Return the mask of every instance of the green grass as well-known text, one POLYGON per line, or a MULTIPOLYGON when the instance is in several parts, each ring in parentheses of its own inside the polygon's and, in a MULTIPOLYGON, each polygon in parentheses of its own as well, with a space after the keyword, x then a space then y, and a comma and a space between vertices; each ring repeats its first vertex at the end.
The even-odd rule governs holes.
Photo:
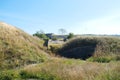
POLYGON ((111 55, 109 56, 105 56, 95 57, 91 57, 87 59, 87 61, 98 62, 103 63, 107 63, 113 61, 119 61, 120 59, 120 55, 111 55))
POLYGON ((1 71, 0 74, 0 80, 19 80, 20 78, 19 71, 17 70, 4 70, 6 71, 1 71))

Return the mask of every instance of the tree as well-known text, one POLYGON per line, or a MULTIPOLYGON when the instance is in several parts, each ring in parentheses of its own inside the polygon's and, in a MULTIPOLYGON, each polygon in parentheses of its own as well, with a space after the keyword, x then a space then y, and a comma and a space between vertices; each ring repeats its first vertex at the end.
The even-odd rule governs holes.
POLYGON ((35 36, 36 36, 42 39, 49 39, 44 32, 45 31, 39 30, 41 31, 37 31, 37 32, 32 35, 35 36))
POLYGON ((67 39, 70 39, 74 37, 74 34, 73 33, 69 33, 69 36, 68 34, 67 39))
POLYGON ((60 30, 59 28, 59 33, 63 35, 67 32, 65 29, 61 28, 60 30))

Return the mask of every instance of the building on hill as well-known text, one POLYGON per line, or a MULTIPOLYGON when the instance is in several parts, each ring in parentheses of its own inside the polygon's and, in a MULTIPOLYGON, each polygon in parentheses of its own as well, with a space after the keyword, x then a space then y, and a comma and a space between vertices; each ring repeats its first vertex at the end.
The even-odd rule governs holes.
POLYGON ((46 36, 50 38, 51 40, 54 35, 53 33, 47 33, 46 36))
POLYGON ((45 35, 51 39, 53 39, 55 37, 58 39, 66 39, 68 35, 56 35, 52 33, 48 33, 45 35))
POLYGON ((69 35, 56 35, 57 39, 64 39, 62 40, 67 39, 67 36, 69 35))

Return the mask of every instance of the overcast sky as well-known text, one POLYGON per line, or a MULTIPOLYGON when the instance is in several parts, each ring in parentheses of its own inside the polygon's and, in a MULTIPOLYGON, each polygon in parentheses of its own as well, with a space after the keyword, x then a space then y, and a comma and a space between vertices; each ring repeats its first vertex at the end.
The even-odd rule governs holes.
POLYGON ((30 34, 32 34, 36 32, 37 31, 42 30, 47 33, 54 33, 58 34, 58 29, 62 28, 67 30, 68 34, 70 32, 72 32, 76 34, 120 34, 120 0, 0 0, 0 21, 2 21, 18 27, 19 28, 25 31, 30 34))

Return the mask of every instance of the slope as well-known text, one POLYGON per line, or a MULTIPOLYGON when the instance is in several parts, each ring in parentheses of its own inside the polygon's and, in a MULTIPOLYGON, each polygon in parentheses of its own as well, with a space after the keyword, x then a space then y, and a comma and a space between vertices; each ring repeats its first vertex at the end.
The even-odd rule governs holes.
POLYGON ((117 59, 119 59, 120 51, 120 39, 116 37, 79 37, 81 38, 76 38, 69 41, 63 45, 63 46, 59 51, 59 55, 70 58, 77 58, 86 59, 90 57, 94 57, 98 58, 99 57, 109 56, 113 57, 117 56, 117 59))
POLYGON ((0 69, 7 68, 11 68, 20 67, 20 66, 33 63, 42 62, 46 59, 48 55, 42 50, 43 46, 42 48, 42 40, 32 37, 34 36, 29 35, 23 31, 15 27, 5 23, 1 22, 0 23, 0 69))

